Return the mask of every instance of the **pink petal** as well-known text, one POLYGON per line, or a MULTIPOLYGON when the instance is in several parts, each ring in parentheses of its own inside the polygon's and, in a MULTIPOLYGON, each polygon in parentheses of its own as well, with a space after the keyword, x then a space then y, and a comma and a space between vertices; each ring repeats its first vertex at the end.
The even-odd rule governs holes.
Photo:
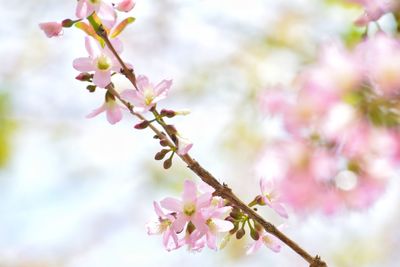
POLYGON ((198 208, 202 208, 209 207, 211 203, 212 199, 212 194, 211 192, 207 192, 205 193, 200 195, 197 199, 197 200, 196 204, 198 208))
POLYGON ((142 99, 136 90, 128 89, 126 90, 125 90, 120 94, 123 99, 129 102, 135 106, 139 104, 140 103, 142 103, 142 99))
POLYGON ((106 86, 110 84, 111 80, 111 75, 110 71, 102 71, 96 70, 93 77, 93 83, 96 85, 101 88, 105 88, 106 86))
POLYGON ((164 198, 160 203, 162 207, 168 210, 176 212, 181 212, 182 210, 182 202, 179 200, 174 198, 168 197, 166 198, 164 198))
POLYGON ((106 111, 107 119, 110 124, 114 124, 118 122, 122 119, 122 113, 120 107, 116 104, 112 104, 112 106, 108 108, 107 109, 106 111))
POLYGON ((280 252, 281 248, 281 245, 279 239, 271 235, 266 233, 262 238, 264 244, 273 251, 276 252, 280 252))
POLYGON ((94 110, 85 117, 88 118, 92 118, 105 111, 106 110, 106 106, 104 103, 102 106, 94 110))
POLYGON ((226 232, 232 230, 234 227, 233 223, 229 221, 224 220, 216 218, 212 219, 213 222, 216 226, 218 232, 226 232))
POLYGON ((85 38, 85 47, 89 55, 92 59, 100 55, 101 54, 99 46, 97 42, 91 38, 87 36, 85 38))
POLYGON ((136 82, 139 89, 139 90, 143 91, 145 88, 149 86, 149 81, 147 77, 143 75, 139 75, 137 78, 136 82))
MULTIPOLYGON (((187 154, 192 147, 193 145, 190 140, 182 137, 178 135, 177 137, 178 141, 178 147, 177 154, 179 155, 183 155, 187 154)), ((155 100, 152 101, 156 102, 155 100)))
POLYGON ((118 11, 124 12, 128 12, 132 10, 133 9, 135 5, 135 1, 131 0, 122 0, 124 1, 120 1, 116 7, 118 11))
POLYGON ((217 250, 217 247, 216 242, 217 244, 216 236, 212 234, 209 232, 207 232, 206 237, 207 241, 207 245, 210 249, 217 250))
POLYGON ((261 247, 262 243, 261 238, 260 239, 256 241, 250 246, 249 247, 246 252, 246 255, 249 255, 254 253, 261 247))
POLYGON ((163 218, 164 216, 165 218, 165 215, 160 206, 155 200, 153 203, 154 209, 156 213, 158 216, 163 218))
POLYGON ((114 9, 111 5, 106 3, 103 0, 100 4, 99 10, 97 12, 98 15, 101 19, 104 24, 107 28, 112 28, 114 25, 116 21, 116 13, 114 9))
POLYGON ((81 72, 85 72, 94 71, 95 69, 95 67, 93 65, 93 60, 89 58, 78 58, 73 61, 73 67, 77 70, 81 72))
POLYGON ((197 189, 196 185, 193 181, 187 180, 185 180, 184 185, 183 194, 182 199, 184 203, 191 202, 195 202, 195 201, 197 197, 197 189))
POLYGON ((86 0, 78 0, 78 2, 76 8, 76 16, 81 19, 86 18, 88 6, 86 0))
POLYGON ((182 231, 187 221, 187 219, 184 215, 180 213, 177 218, 173 223, 172 226, 173 224, 173 228, 177 233, 178 231, 178 233, 182 231))
POLYGON ((288 219, 288 217, 289 217, 287 212, 282 204, 278 203, 272 203, 271 205, 272 209, 276 212, 282 217, 288 219))
POLYGON ((172 85, 172 80, 164 80, 155 86, 154 90, 157 96, 162 95, 164 95, 164 99, 166 96, 168 91, 172 85))

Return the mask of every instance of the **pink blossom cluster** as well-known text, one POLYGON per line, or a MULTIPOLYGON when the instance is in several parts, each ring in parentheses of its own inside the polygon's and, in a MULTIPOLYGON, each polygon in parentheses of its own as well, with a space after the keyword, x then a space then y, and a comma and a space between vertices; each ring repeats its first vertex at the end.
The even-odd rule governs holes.
POLYGON ((356 3, 361 5, 365 8, 364 14, 359 17, 355 22, 356 25, 360 26, 364 26, 373 21, 377 21, 380 18, 385 14, 393 11, 400 6, 398 0, 347 0, 350 2, 356 3))
MULTIPOLYGON (((135 76, 132 65, 122 61, 121 55, 123 50, 123 43, 117 36, 131 23, 136 20, 132 16, 118 22, 118 12, 130 12, 136 4, 133 0, 126 0, 115 2, 101 0, 78 0, 76 7, 76 20, 66 19, 61 22, 49 22, 38 24, 48 37, 61 36, 63 27, 68 28, 74 25, 85 33, 85 46, 88 56, 76 58, 73 62, 73 67, 81 73, 75 79, 85 82, 91 82, 86 88, 92 93, 98 88, 106 88, 104 102, 86 117, 91 118, 105 112, 109 123, 114 124, 122 120, 123 111, 127 109, 126 102, 132 107, 130 112, 144 114, 153 112, 158 102, 166 98, 172 85, 172 80, 163 80, 157 84, 152 84, 145 75, 135 76), (127 77, 131 82, 133 88, 126 89, 119 93, 112 81, 113 75, 126 75, 126 72, 131 72, 131 78, 127 77), (109 91, 110 85, 119 97, 109 91), (108 43, 104 38, 105 33, 108 43)), ((172 138, 176 148, 169 150, 165 149, 157 156, 160 160, 169 152, 173 152, 164 166, 169 167, 175 151, 178 155, 187 155, 193 144, 188 140, 175 131, 172 138)), ((186 114, 188 113, 169 110, 166 114, 161 114, 159 118, 186 114)), ((150 125, 149 121, 145 120, 135 125, 135 129, 143 129, 150 125)), ((161 145, 165 146, 165 140, 160 140, 161 145)), ((172 124, 167 127, 173 128, 172 124)))
POLYGON ((212 196, 212 189, 206 186, 204 191, 199 190, 194 182, 187 180, 184 183, 183 195, 181 199, 177 199, 168 197, 161 201, 161 206, 156 202, 154 202, 155 211, 159 219, 149 223, 146 226, 148 234, 163 234, 163 244, 167 250, 171 250, 176 249, 186 244, 189 250, 199 251, 207 245, 211 249, 217 250, 217 235, 220 233, 226 233, 234 228, 232 222, 225 220, 231 210, 231 206, 226 206, 222 199, 212 196), (168 210, 168 214, 162 209, 168 210))
MULTIPOLYGON (((275 252, 279 252, 281 248, 281 242, 274 236, 266 232, 264 228, 256 223, 251 223, 248 217, 237 208, 232 208, 226 201, 219 197, 213 197, 214 190, 206 184, 202 183, 199 188, 192 181, 186 180, 184 184, 183 194, 181 199, 177 199, 169 197, 163 199, 160 203, 156 202, 153 203, 158 219, 145 224, 149 235, 163 235, 163 245, 169 251, 179 248, 186 245, 189 250, 194 251, 200 251, 206 246, 211 249, 216 250, 224 247, 229 240, 231 235, 236 234, 236 238, 239 239, 245 235, 245 226, 250 226, 250 235, 254 242, 248 246, 247 254, 254 253, 263 245, 275 252), (225 235, 218 246, 217 242, 217 238, 221 235, 225 235)), ((269 188, 270 184, 265 180, 261 180, 260 185, 262 194, 256 198, 257 204, 270 206, 282 216, 287 218, 287 214, 279 199, 273 192, 273 188, 269 188)))
POLYGON ((297 85, 299 89, 297 93, 279 88, 268 90, 261 97, 262 108, 266 113, 281 116, 287 136, 268 145, 260 158, 259 167, 261 171, 272 164, 276 170, 278 187, 285 202, 298 211, 321 210, 329 215, 346 207, 358 209, 369 207, 384 191, 386 182, 395 174, 400 162, 399 100, 400 94, 400 41, 380 33, 360 43, 352 52, 337 44, 328 45, 323 50, 317 63, 299 75, 297 85))
MULTIPOLYGON (((132 0, 124 0, 114 3, 110 1, 100 0, 78 0, 76 8, 76 16, 78 20, 86 19, 89 16, 95 12, 107 27, 111 28, 115 25, 117 18, 116 12, 115 10, 123 12, 130 12, 134 7, 136 3, 132 0)), ((73 26, 69 24, 70 20, 66 20, 60 23, 58 22, 49 22, 39 23, 40 27, 45 33, 49 37, 56 37, 62 35, 62 28, 73 26)))

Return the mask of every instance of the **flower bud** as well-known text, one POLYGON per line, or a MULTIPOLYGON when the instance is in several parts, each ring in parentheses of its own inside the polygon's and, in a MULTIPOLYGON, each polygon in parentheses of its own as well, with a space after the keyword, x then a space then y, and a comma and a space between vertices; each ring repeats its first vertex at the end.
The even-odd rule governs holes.
POLYGON ((164 169, 169 169, 172 165, 172 157, 168 158, 168 159, 164 161, 163 165, 164 169))
POLYGON ((96 85, 88 85, 86 88, 88 91, 92 93, 95 92, 96 88, 96 85))
POLYGON ((156 153, 155 158, 154 156, 155 160, 162 160, 165 156, 165 155, 172 150, 169 149, 164 149, 160 151, 161 152, 156 153))
POLYGON ((63 26, 61 27, 68 28, 69 28, 73 26, 73 25, 77 22, 70 19, 66 19, 64 20, 63 20, 61 24, 63 26))
POLYGON ((253 228, 250 230, 250 235, 252 239, 257 241, 260 237, 258 232, 253 228))
POLYGON ((241 211, 237 208, 233 208, 233 209, 230 214, 231 217, 235 219, 239 219, 242 215, 241 211))
POLYGON ((134 126, 135 129, 144 129, 148 127, 150 123, 148 122, 150 121, 145 120, 139 123, 134 126))
POLYGON ((159 140, 161 141, 159 142, 161 146, 165 147, 168 146, 168 141, 165 139, 161 139, 163 140, 159 140))
POLYGON ((162 109, 160 113, 161 116, 171 118, 175 116, 176 115, 175 111, 172 110, 162 109))
POLYGON ((239 223, 238 222, 234 222, 234 228, 229 231, 229 234, 233 234, 237 232, 239 227, 239 223))
POLYGON ((82 72, 84 73, 81 73, 74 78, 80 81, 85 81, 90 82, 92 80, 93 76, 93 75, 86 72, 82 72))
POLYGON ((245 232, 244 228, 242 228, 236 232, 236 237, 237 239, 241 239, 245 234, 245 232))

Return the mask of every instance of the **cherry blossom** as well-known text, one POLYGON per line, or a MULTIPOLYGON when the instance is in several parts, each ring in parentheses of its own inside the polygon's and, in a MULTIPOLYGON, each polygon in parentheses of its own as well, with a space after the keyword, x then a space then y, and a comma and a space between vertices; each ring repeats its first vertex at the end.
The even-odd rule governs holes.
POLYGON ((182 201, 174 198, 168 197, 161 201, 161 206, 166 209, 176 213, 177 217, 173 225, 174 229, 178 232, 182 231, 186 223, 191 222, 199 231, 206 232, 207 230, 206 220, 203 217, 201 213, 201 209, 209 206, 211 202, 212 195, 208 192, 202 194, 198 196, 197 188, 194 182, 187 180, 184 183, 184 188, 182 196, 182 201))
POLYGON ((147 77, 143 75, 139 75, 136 81, 138 90, 134 90, 130 89, 126 90, 121 93, 121 96, 132 104, 133 104, 135 112, 146 112, 150 110, 157 102, 167 97, 168 92, 172 84, 172 80, 163 80, 155 86, 151 83, 149 81, 147 77))
MULTIPOLYGON (((104 88, 110 84, 112 71, 119 72, 121 68, 120 64, 112 53, 107 48, 103 48, 93 39, 89 37, 85 37, 85 43, 86 49, 89 54, 89 57, 83 57, 75 59, 73 63, 73 67, 77 70, 83 72, 90 72, 94 70, 93 83, 99 87, 104 88)), ((121 52, 120 47, 116 46, 119 53, 121 52)))
POLYGON ((261 198, 261 202, 258 204, 267 205, 270 207, 281 216, 284 218, 288 218, 288 214, 285 209, 282 203, 281 204, 281 199, 277 190, 275 187, 273 180, 267 180, 263 178, 260 180, 261 198))
POLYGON ((115 24, 116 20, 116 13, 112 5, 103 0, 78 0, 78 2, 76 8, 76 16, 80 19, 84 19, 91 15, 95 11, 97 15, 105 25, 109 28, 110 28, 115 24))
POLYGON ((114 124, 118 122, 122 119, 122 107, 116 102, 114 97, 111 95, 107 93, 105 98, 106 98, 105 102, 98 108, 94 110, 89 114, 85 117, 90 118, 92 118, 103 112, 106 112, 106 116, 108 121, 110 124, 114 124))
POLYGON ((259 236, 258 240, 257 240, 251 245, 249 247, 246 252, 247 256, 254 253, 258 250, 264 245, 268 248, 275 252, 280 252, 281 248, 281 243, 278 238, 268 233, 263 229, 260 229, 258 232, 259 236))
POLYGON ((62 24, 57 22, 45 22, 39 24, 40 29, 42 29, 46 35, 46 36, 50 38, 53 37, 57 37, 62 35, 63 33, 63 31, 62 24))
POLYGON ((147 233, 150 235, 156 235, 163 234, 163 245, 168 251, 179 248, 180 246, 177 234, 172 226, 174 221, 175 221, 175 217, 171 214, 165 214, 162 210, 158 203, 154 201, 153 204, 155 212, 158 216, 158 220, 154 222, 150 222, 146 224, 147 233))
POLYGON ((348 0, 351 2, 357 3, 361 5, 365 8, 365 10, 364 14, 359 17, 355 22, 356 25, 360 26, 364 26, 373 21, 377 21, 380 17, 394 9, 397 3, 395 1, 397 0, 348 0))

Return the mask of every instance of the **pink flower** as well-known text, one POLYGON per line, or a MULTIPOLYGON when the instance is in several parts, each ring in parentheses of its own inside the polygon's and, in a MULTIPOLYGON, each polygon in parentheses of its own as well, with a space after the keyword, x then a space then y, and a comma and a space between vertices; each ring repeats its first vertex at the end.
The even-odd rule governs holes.
POLYGON ((267 205, 270 207, 281 216, 284 218, 288 218, 288 215, 285 209, 280 200, 280 198, 275 188, 274 184, 272 180, 268 180, 268 181, 262 178, 260 181, 260 187, 262 195, 261 194, 262 203, 267 205))
POLYGON ((174 215, 164 213, 157 202, 153 202, 154 207, 155 211, 158 216, 158 220, 155 222, 150 222, 146 224, 147 233, 150 235, 163 234, 163 244, 165 248, 169 251, 179 248, 180 246, 177 234, 172 226, 175 219, 174 215))
POLYGON ((116 9, 119 11, 123 12, 127 12, 131 11, 134 7, 135 5, 135 1, 131 0, 122 0, 124 1, 120 1, 116 6, 116 9))
POLYGON ((259 239, 257 240, 250 246, 249 247, 246 252, 247 255, 252 254, 261 248, 262 245, 264 245, 270 249, 275 252, 280 252, 281 246, 279 239, 272 235, 268 233, 263 229, 259 231, 258 230, 259 235, 259 239))
POLYGON ((44 31, 47 37, 51 38, 52 37, 57 37, 62 35, 63 34, 62 25, 61 23, 55 22, 47 22, 43 23, 40 23, 39 25, 40 29, 44 31))
POLYGON ((102 0, 78 0, 77 6, 76 9, 76 16, 80 19, 84 19, 91 15, 93 12, 97 12, 96 13, 103 23, 109 28, 110 28, 115 24, 116 20, 116 14, 112 5, 102 0))
POLYGON ((182 156, 183 155, 187 154, 191 148, 192 148, 193 144, 190 140, 183 137, 179 135, 177 135, 178 145, 177 154, 182 156))
POLYGON ((106 112, 107 119, 110 124, 114 124, 118 122, 122 119, 122 113, 121 111, 122 107, 117 104, 114 97, 110 95, 107 92, 105 102, 98 108, 94 110, 89 114, 85 117, 90 118, 92 118, 103 112, 106 112))
POLYGON ((395 1, 393 0, 348 0, 351 2, 357 3, 365 7, 365 13, 356 20, 355 23, 358 26, 364 26, 368 24, 369 22, 378 20, 381 16, 391 11, 395 8, 395 1))
POLYGON ((168 92, 172 84, 172 80, 164 80, 155 86, 151 83, 149 81, 147 77, 140 74, 137 78, 137 84, 138 90, 134 90, 130 89, 126 90, 121 93, 121 96, 128 101, 133 105, 136 112, 146 112, 152 108, 157 102, 167 97, 168 92))
MULTIPOLYGON (((111 77, 112 71, 119 72, 121 68, 120 64, 111 52, 106 48, 102 49, 94 40, 88 37, 85 37, 85 43, 86 49, 89 54, 89 57, 82 58, 78 58, 73 61, 73 67, 77 70, 83 72, 87 72, 94 71, 93 83, 99 87, 104 88, 111 82, 111 77)), ((120 53, 121 52, 118 46, 115 47, 119 50, 116 52, 120 53)))
POLYGON ((218 207, 220 208, 213 207, 205 209, 202 212, 203 217, 206 221, 207 229, 205 232, 200 233, 206 237, 207 245, 210 249, 217 250, 217 234, 221 232, 227 232, 233 229, 234 225, 229 221, 224 220, 227 214, 231 209, 231 207, 228 206, 224 207, 218 207))
POLYGON ((210 206, 211 202, 212 194, 208 192, 202 194, 198 196, 197 188, 194 182, 187 180, 184 183, 184 189, 182 197, 182 201, 177 199, 168 197, 161 201, 161 206, 166 209, 171 211, 176 212, 176 219, 173 224, 174 229, 178 232, 182 231, 186 223, 191 222, 196 228, 198 230, 202 232, 207 232, 208 228, 206 224, 206 220, 202 217, 201 209, 205 208, 210 206))

